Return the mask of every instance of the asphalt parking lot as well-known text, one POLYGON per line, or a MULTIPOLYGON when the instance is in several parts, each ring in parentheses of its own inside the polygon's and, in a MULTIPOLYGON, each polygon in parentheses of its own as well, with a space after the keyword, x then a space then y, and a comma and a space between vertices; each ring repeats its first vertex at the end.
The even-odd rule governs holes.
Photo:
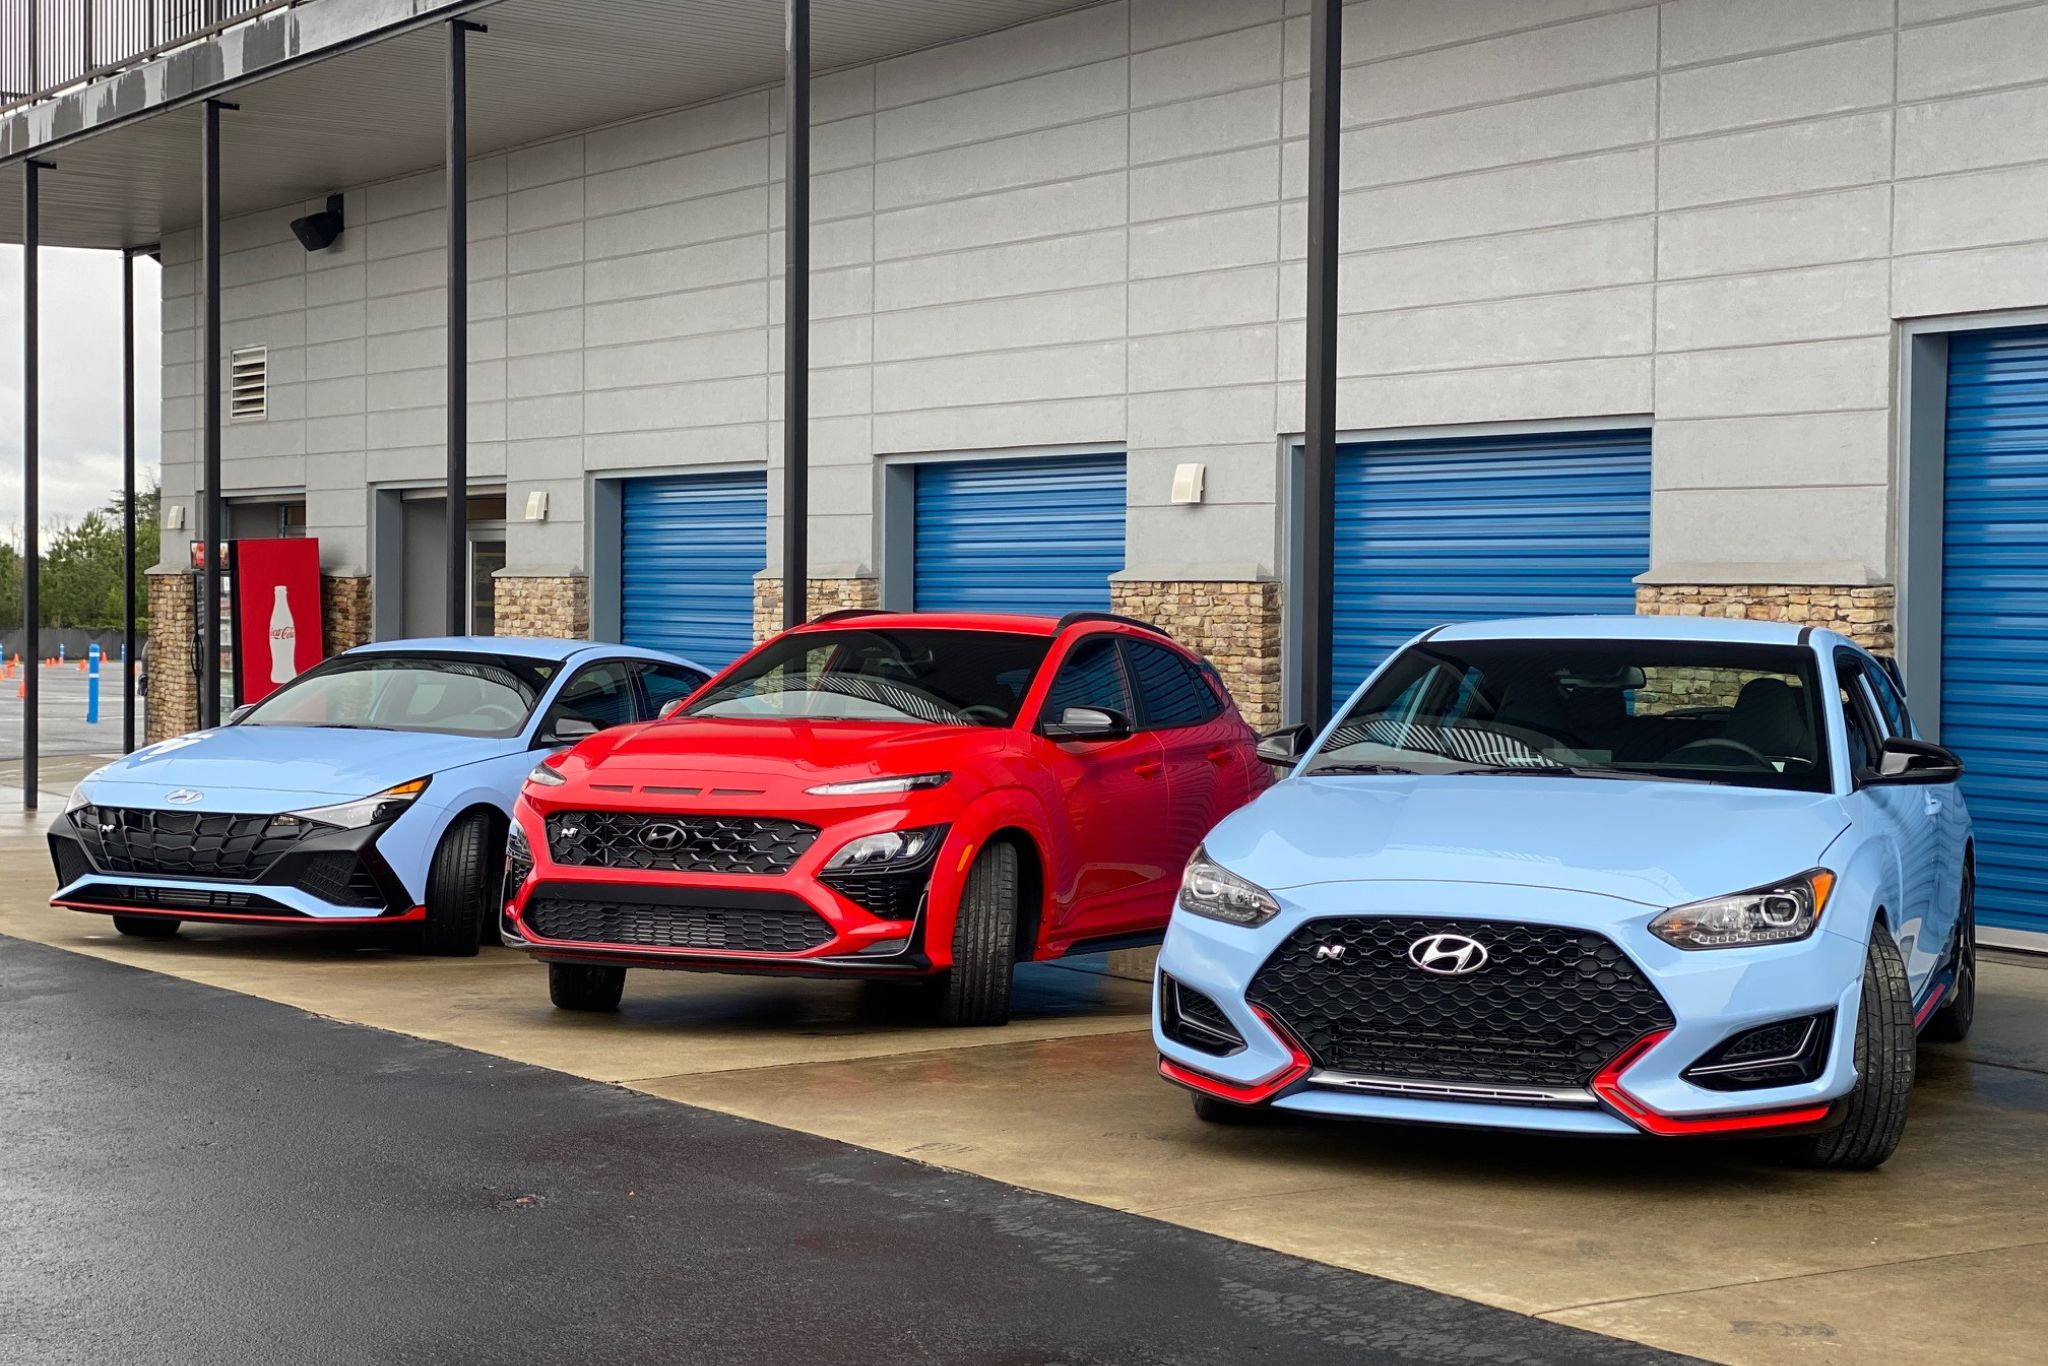
MULTIPOLYGON (((60 667, 44 667, 39 670, 39 754, 52 757, 99 753, 116 754, 121 750, 123 705, 120 675, 116 666, 105 667, 102 674, 99 718, 96 723, 87 723, 88 677, 71 664, 60 667)), ((22 719, 24 703, 16 695, 21 681, 18 675, 0 684, 0 761, 20 760, 22 753, 22 719)), ((144 733, 143 702, 138 682, 137 743, 141 744, 144 733)))
MULTIPOLYGON (((1898 1157, 1875 1174, 1828 1174, 1780 1169, 1755 1147, 1546 1142, 1519 1137, 1284 1121, 1231 1130, 1197 1125, 1182 1094, 1152 1078, 1143 986, 1092 962, 1027 968, 1017 1024, 995 1031, 937 1031, 902 1017, 887 997, 847 984, 634 973, 619 1017, 561 1017, 549 1008, 540 970, 508 951, 459 962, 401 956, 354 937, 193 928, 173 942, 121 941, 102 920, 42 906, 51 877, 32 822, 15 815, 0 847, 0 934, 278 1004, 314 1016, 470 1050, 470 1070, 514 1064, 517 1077, 550 1077, 549 1122, 585 1121, 636 1162, 649 1130, 605 1128, 622 1108, 688 1135, 706 1111, 756 1124, 762 1169, 795 1162, 792 1132, 854 1145, 861 1162, 902 1159, 874 1180, 896 1209, 904 1188, 974 1176, 976 1199, 1051 1197, 1096 1219, 1084 1263, 1109 1246, 1133 1262, 1233 1247, 1351 1273, 1359 1295, 1405 1285, 1521 1317, 1451 1318, 1445 1349, 1507 1339, 1522 1356, 1428 1356, 1415 1339, 1354 1335, 1405 1360, 1597 1360, 1602 1338, 1545 1339, 1562 1326, 1723 1362, 2034 1362, 2048 1329, 2048 1123, 2048 968, 2022 959, 1986 962, 1977 1036, 1966 1047, 1924 1047, 1912 1128, 1898 1157), (1177 1230, 1224 1240, 1154 1245, 1145 1240, 1177 1230)), ((199 1074, 242 1046, 240 1025, 202 1003, 227 999, 117 974, 110 985, 59 985, 62 1010, 149 993, 152 1027, 179 1040, 199 1074)), ((339 1123, 366 1102, 352 1092, 379 1063, 351 1030, 289 1064, 333 1081, 280 1094, 339 1123)), ((986 1360, 1146 1360, 1129 1339, 1036 1337, 1016 1326, 1023 1354, 986 1360)), ((527 1184, 548 1170, 573 1187, 587 1153, 551 1146, 527 1184)), ((405 1107, 473 1102, 451 1079, 415 1094, 405 1107)), ((1190 1314, 1213 1302, 1204 1261, 1180 1298, 1190 1314)), ((938 1239, 926 1250, 947 1260, 1008 1254, 938 1239)), ((1293 1338, 1272 1338, 1272 1360, 1314 1360, 1293 1338)), ((1135 1273, 1122 1292, 1140 1322, 1149 1284, 1135 1273)), ((1195 1360, 1159 1338, 1157 1360, 1195 1360)), ((675 1251, 716 1266, 724 1251, 675 1251)), ((44 785, 69 783, 59 762, 44 785)), ((1304 1300, 1309 1320, 1336 1321, 1304 1300)), ((16 949, 8 962, 50 956, 16 949)))

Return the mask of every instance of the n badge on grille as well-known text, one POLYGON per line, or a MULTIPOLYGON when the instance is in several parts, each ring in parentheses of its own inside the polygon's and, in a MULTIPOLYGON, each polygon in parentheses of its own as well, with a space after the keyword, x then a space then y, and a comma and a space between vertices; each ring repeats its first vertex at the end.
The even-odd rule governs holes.
POLYGON ((1339 943, 1328 943, 1316 947, 1313 956, 1316 961, 1339 962, 1344 958, 1346 951, 1346 945, 1339 943))

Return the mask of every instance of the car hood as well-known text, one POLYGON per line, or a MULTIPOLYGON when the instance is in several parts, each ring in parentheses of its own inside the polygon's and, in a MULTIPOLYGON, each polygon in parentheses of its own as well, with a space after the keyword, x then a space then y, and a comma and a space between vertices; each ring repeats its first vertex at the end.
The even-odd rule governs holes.
POLYGON ((1000 728, 708 718, 679 718, 652 724, 607 731, 580 743, 557 767, 571 786, 593 781, 614 792, 626 786, 692 786, 699 777, 710 790, 733 789, 735 795, 796 796, 807 786, 942 771, 958 773, 1014 746, 1013 732, 1000 728))
POLYGON ((1849 823, 1840 800, 1832 795, 1670 782, 1479 775, 1290 778, 1223 822, 1205 841, 1210 855, 1224 866, 1274 891, 1320 883, 1397 880, 1509 884, 1596 893, 1661 907, 1746 889, 1812 868, 1849 823))
POLYGON ((242 725, 197 732, 148 746, 95 772, 87 782, 87 796, 97 804, 161 806, 172 791, 190 791, 201 795, 179 804, 193 810, 297 809, 367 796, 406 781, 521 749, 521 741, 411 732, 310 727, 242 725))

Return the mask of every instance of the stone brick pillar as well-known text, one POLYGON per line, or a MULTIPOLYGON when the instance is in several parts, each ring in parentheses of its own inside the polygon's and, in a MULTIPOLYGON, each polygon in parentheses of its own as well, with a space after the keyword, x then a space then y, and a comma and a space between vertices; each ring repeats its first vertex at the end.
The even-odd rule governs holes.
POLYGON ((196 622, 196 576, 183 570, 148 574, 149 661, 145 702, 145 742, 151 743, 193 731, 199 724, 198 679, 193 670, 193 638, 196 622))
POLYGON ((1637 614, 1774 621, 1834 630, 1873 652, 1890 653, 1895 645, 1896 594, 1893 585, 1796 585, 1751 583, 1747 584, 1677 584, 1639 585, 1636 594, 1637 614))
POLYGON ((1281 586, 1276 580, 1191 581, 1113 579, 1110 587, 1113 611, 1158 625, 1214 664, 1248 722, 1257 730, 1270 730, 1282 724, 1281 586))
POLYGON ((372 584, 368 575, 323 575, 321 581, 323 621, 323 642, 325 655, 332 656, 370 641, 373 633, 372 584))
POLYGON ((495 635, 587 639, 590 635, 588 576, 573 574, 520 575, 501 571, 494 580, 495 635))
MULTIPOLYGON (((809 579, 806 620, 829 611, 858 608, 873 608, 879 606, 879 583, 875 577, 848 577, 809 579)), ((754 624, 756 641, 765 640, 782 629, 782 581, 779 574, 763 573, 754 582, 754 624)))

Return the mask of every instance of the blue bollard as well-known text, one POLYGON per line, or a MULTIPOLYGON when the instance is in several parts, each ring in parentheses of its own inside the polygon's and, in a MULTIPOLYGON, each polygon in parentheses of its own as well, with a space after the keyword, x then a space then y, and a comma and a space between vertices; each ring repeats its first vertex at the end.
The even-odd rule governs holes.
POLYGON ((58 661, 60 665, 66 662, 66 645, 60 640, 59 647, 58 661))
POLYGON ((101 646, 95 642, 89 646, 88 659, 88 681, 86 722, 91 725, 99 722, 101 646))

